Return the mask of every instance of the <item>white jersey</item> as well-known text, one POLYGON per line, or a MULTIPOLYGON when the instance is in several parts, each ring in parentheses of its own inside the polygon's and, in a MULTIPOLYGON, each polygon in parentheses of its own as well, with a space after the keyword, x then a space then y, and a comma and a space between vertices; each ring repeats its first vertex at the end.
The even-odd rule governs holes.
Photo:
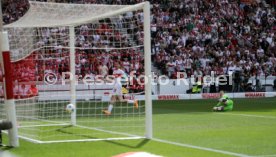
POLYGON ((120 69, 115 70, 113 71, 113 75, 115 78, 115 83, 112 91, 112 95, 122 95, 122 89, 121 78, 124 74, 124 71, 120 69))

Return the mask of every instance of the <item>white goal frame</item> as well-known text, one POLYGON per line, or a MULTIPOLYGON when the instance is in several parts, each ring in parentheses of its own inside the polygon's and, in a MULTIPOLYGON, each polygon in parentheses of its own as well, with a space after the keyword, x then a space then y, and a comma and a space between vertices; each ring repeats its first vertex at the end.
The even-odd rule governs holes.
MULTIPOLYGON (((81 24, 91 23, 95 21, 118 15, 128 12, 135 11, 139 9, 143 10, 144 22, 143 26, 144 28, 144 55, 145 77, 148 79, 145 82, 145 135, 144 137, 132 135, 123 134, 131 137, 115 138, 107 138, 102 140, 116 140, 133 139, 144 138, 151 139, 153 138, 152 119, 152 96, 151 98, 152 90, 151 85, 152 81, 151 66, 151 43, 150 8, 150 2, 144 2, 138 4, 125 7, 112 12, 113 13, 108 13, 89 18, 88 20, 80 19, 79 21, 75 21, 71 23, 68 20, 63 23, 46 25, 46 23, 41 23, 41 21, 35 21, 31 24, 27 24, 21 27, 27 28, 30 27, 35 27, 39 28, 46 27, 52 27, 69 26, 70 48, 70 72, 74 74, 75 72, 75 33, 74 29, 81 24)), ((70 80, 70 103, 76 104, 76 82, 75 77, 71 77, 70 80)), ((93 139, 75 140, 53 141, 49 141, 45 142, 33 139, 20 136, 22 138, 33 142, 40 143, 45 143, 68 142, 93 141, 98 141, 103 139, 93 139)), ((11 106, 6 108, 8 113, 12 113, 10 119, 12 119, 13 125, 16 126, 16 118, 14 100, 10 100, 13 101, 13 107, 9 101, 5 101, 6 106, 11 106)), ((17 129, 18 128, 14 127, 12 132, 10 134, 11 146, 19 146, 18 139, 17 129)), ((76 109, 71 114, 71 125, 78 126, 76 115, 76 109)), ((6 33, 6 38, 3 37, 4 32, 2 31, 2 26, 0 26, 1 36, 1 44, 8 44, 7 39, 7 33, 6 33)), ((17 27, 16 22, 5 26, 3 28, 12 28, 17 27)), ((112 132, 101 130, 107 132, 114 134, 120 134, 122 133, 112 132)), ((7 77, 5 81, 9 81, 7 77)), ((70 5, 76 5, 74 4, 67 4, 70 5)), ((4 61, 1 61, 1 65, 4 61)), ((3 50, 0 49, 0 51, 5 51, 3 50)), ((8 90, 13 90, 11 89, 5 89, 8 90)))

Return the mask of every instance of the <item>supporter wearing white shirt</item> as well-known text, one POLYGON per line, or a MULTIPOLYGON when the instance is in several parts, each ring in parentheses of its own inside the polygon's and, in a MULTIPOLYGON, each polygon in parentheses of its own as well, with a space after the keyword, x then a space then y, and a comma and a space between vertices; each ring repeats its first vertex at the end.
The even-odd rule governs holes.
POLYGON ((263 64, 263 65, 267 65, 269 68, 273 66, 273 62, 272 64, 271 60, 268 60, 268 61, 263 64))
POLYGON ((273 53, 272 56, 268 59, 274 64, 276 64, 276 58, 273 53))
POLYGON ((81 64, 84 65, 85 65, 86 61, 87 62, 86 58, 82 58, 81 60, 81 64))
POLYGON ((19 86, 17 85, 13 85, 14 87, 13 88, 13 92, 17 99, 18 97, 19 99, 19 86))
POLYGON ((108 70, 109 70, 107 66, 104 64, 100 64, 99 68, 98 68, 100 75, 105 77, 106 76, 108 75, 108 70))
POLYGON ((167 68, 169 77, 175 72, 176 64, 176 63, 173 59, 172 57, 169 62, 167 64, 167 68))
POLYGON ((232 75, 236 68, 236 66, 231 63, 229 67, 228 68, 227 74, 230 75, 232 75))
POLYGON ((257 51, 257 55, 260 56, 264 56, 264 51, 260 46, 257 51))
POLYGON ((242 65, 243 65, 247 62, 246 61, 244 57, 238 62, 242 65))
POLYGON ((124 58, 123 65, 124 68, 127 73, 129 73, 130 69, 130 64, 128 60, 126 59, 128 58, 124 58))
POLYGON ((110 59, 110 55, 106 52, 105 52, 102 57, 103 57, 104 63, 104 65, 107 65, 109 63, 110 59))
POLYGON ((126 18, 130 19, 131 18, 133 17, 133 12, 127 12, 126 14, 126 18))
POLYGON ((134 60, 136 61, 132 64, 131 63, 131 67, 134 69, 132 70, 136 70, 137 71, 140 67, 140 62, 138 60, 134 60))
POLYGON ((152 53, 155 54, 160 51, 160 45, 161 45, 159 41, 156 41, 156 42, 153 48, 152 49, 152 53))
POLYGON ((219 49, 220 50, 216 51, 216 56, 221 57, 225 54, 224 53, 223 51, 219 49))
POLYGON ((178 68, 180 72, 184 72, 184 64, 183 59, 179 56, 178 55, 176 62, 175 60, 176 65, 178 68))
POLYGON ((152 24, 151 26, 151 30, 152 32, 156 32, 157 30, 157 25, 156 24, 152 24))
POLYGON ((76 72, 76 74, 80 74, 81 72, 81 65, 79 61, 77 61, 75 66, 76 72))
POLYGON ((203 58, 201 58, 199 59, 201 64, 201 67, 206 67, 206 66, 210 61, 210 59, 206 58, 206 56, 203 58))
POLYGON ((266 40, 269 44, 271 47, 272 45, 273 39, 271 34, 270 36, 267 37, 266 40))
POLYGON ((80 28, 81 34, 88 31, 89 29, 87 25, 82 25, 80 28))
POLYGON ((186 46, 186 41, 187 41, 189 37, 188 32, 187 34, 186 32, 182 34, 181 39, 182 42, 184 47, 186 46))
POLYGON ((192 50, 193 52, 200 51, 200 46, 196 45, 192 47, 192 50))
POLYGON ((235 68, 235 72, 241 72, 242 71, 242 67, 238 64, 235 68))
POLYGON ((46 74, 49 73, 53 73, 53 70, 46 68, 48 69, 45 69, 44 73, 46 74))
POLYGON ((91 47, 91 45, 88 41, 83 44, 83 48, 87 49, 91 47))
POLYGON ((189 58, 188 58, 184 60, 184 68, 187 70, 191 70, 192 66, 193 60, 189 58))
POLYGON ((92 34, 93 39, 93 43, 97 43, 100 39, 100 36, 98 34, 94 34, 93 36, 92 34))
POLYGON ((211 33, 206 33, 208 34, 205 34, 204 38, 205 40, 212 39, 212 37, 211 33))
POLYGON ((29 93, 29 88, 27 87, 23 84, 19 87, 19 94, 20 98, 24 98, 28 97, 29 93))
POLYGON ((251 67, 249 63, 246 63, 244 68, 246 69, 244 70, 250 71, 251 69, 251 67))
POLYGON ((255 61, 253 62, 255 67, 259 67, 260 64, 257 62, 255 61))

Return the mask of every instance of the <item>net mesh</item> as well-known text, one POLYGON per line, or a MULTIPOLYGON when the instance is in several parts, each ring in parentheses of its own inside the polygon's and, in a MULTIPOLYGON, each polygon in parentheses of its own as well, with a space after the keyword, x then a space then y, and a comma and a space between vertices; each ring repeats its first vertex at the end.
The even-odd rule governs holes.
MULTIPOLYGON (((82 25, 89 25, 97 23, 102 19, 110 18, 114 20, 115 25, 122 28, 126 21, 124 20, 132 18, 134 12, 141 10, 144 4, 142 3, 134 5, 109 5, 87 4, 74 4, 58 3, 40 2, 30 1, 30 7, 28 11, 25 15, 15 22, 4 26, 5 29, 9 31, 10 46, 13 51, 12 58, 13 60, 17 60, 21 59, 31 53, 33 50, 38 49, 45 45, 46 41, 51 42, 47 45, 56 46, 61 42, 58 41, 63 41, 68 43, 61 44, 68 46, 69 38, 68 39, 69 31, 68 26, 73 26, 82 28, 86 27, 82 25), (34 38, 35 36, 39 38, 41 37, 45 39, 38 39, 34 38), (54 30, 57 34, 53 36, 54 30), (129 16, 126 19, 125 16, 129 16)), ((144 18, 141 14, 139 18, 144 18)), ((135 27, 134 25, 131 27, 135 27)))
MULTIPOLYGON (((137 108, 131 103, 126 103, 118 102, 114 104, 114 108, 112 114, 108 116, 101 111, 108 108, 111 93, 114 85, 107 82, 104 79, 100 81, 94 78, 98 75, 105 76, 113 74, 115 63, 120 63, 122 69, 128 76, 131 71, 135 71, 138 76, 144 73, 143 18, 143 14, 141 7, 133 6, 84 5, 74 4, 63 4, 30 2, 31 6, 26 15, 16 22, 5 26, 5 30, 9 32, 9 39, 14 77, 14 93, 16 101, 16 105, 19 135, 25 139, 40 143, 47 142, 57 142, 87 140, 100 140, 110 138, 116 138, 139 137, 144 136, 145 130, 145 106, 143 102, 139 102, 139 107, 137 108), (69 76, 64 73, 71 73, 70 66, 70 27, 74 25, 75 43, 75 69, 77 78, 76 95, 76 113, 77 125, 71 126, 71 113, 65 110, 66 107, 70 102, 71 97, 69 76), (116 14, 106 18, 100 18, 99 15, 106 15, 113 12, 116 14), (126 8, 133 8, 120 14, 118 12, 126 8), (83 82, 88 75, 90 82, 83 82)), ((131 85, 127 84, 125 88, 128 99, 136 99, 132 92, 144 92, 144 85, 131 85)))

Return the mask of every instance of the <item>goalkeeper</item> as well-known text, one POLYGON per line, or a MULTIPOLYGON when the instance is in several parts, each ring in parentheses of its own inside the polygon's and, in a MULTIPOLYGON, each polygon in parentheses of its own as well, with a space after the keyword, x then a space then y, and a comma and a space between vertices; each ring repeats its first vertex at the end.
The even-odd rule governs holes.
POLYGON ((220 97, 219 101, 215 107, 214 106, 213 111, 218 112, 228 111, 232 111, 234 102, 228 97, 229 96, 223 93, 225 92, 221 91, 220 93, 220 97))

